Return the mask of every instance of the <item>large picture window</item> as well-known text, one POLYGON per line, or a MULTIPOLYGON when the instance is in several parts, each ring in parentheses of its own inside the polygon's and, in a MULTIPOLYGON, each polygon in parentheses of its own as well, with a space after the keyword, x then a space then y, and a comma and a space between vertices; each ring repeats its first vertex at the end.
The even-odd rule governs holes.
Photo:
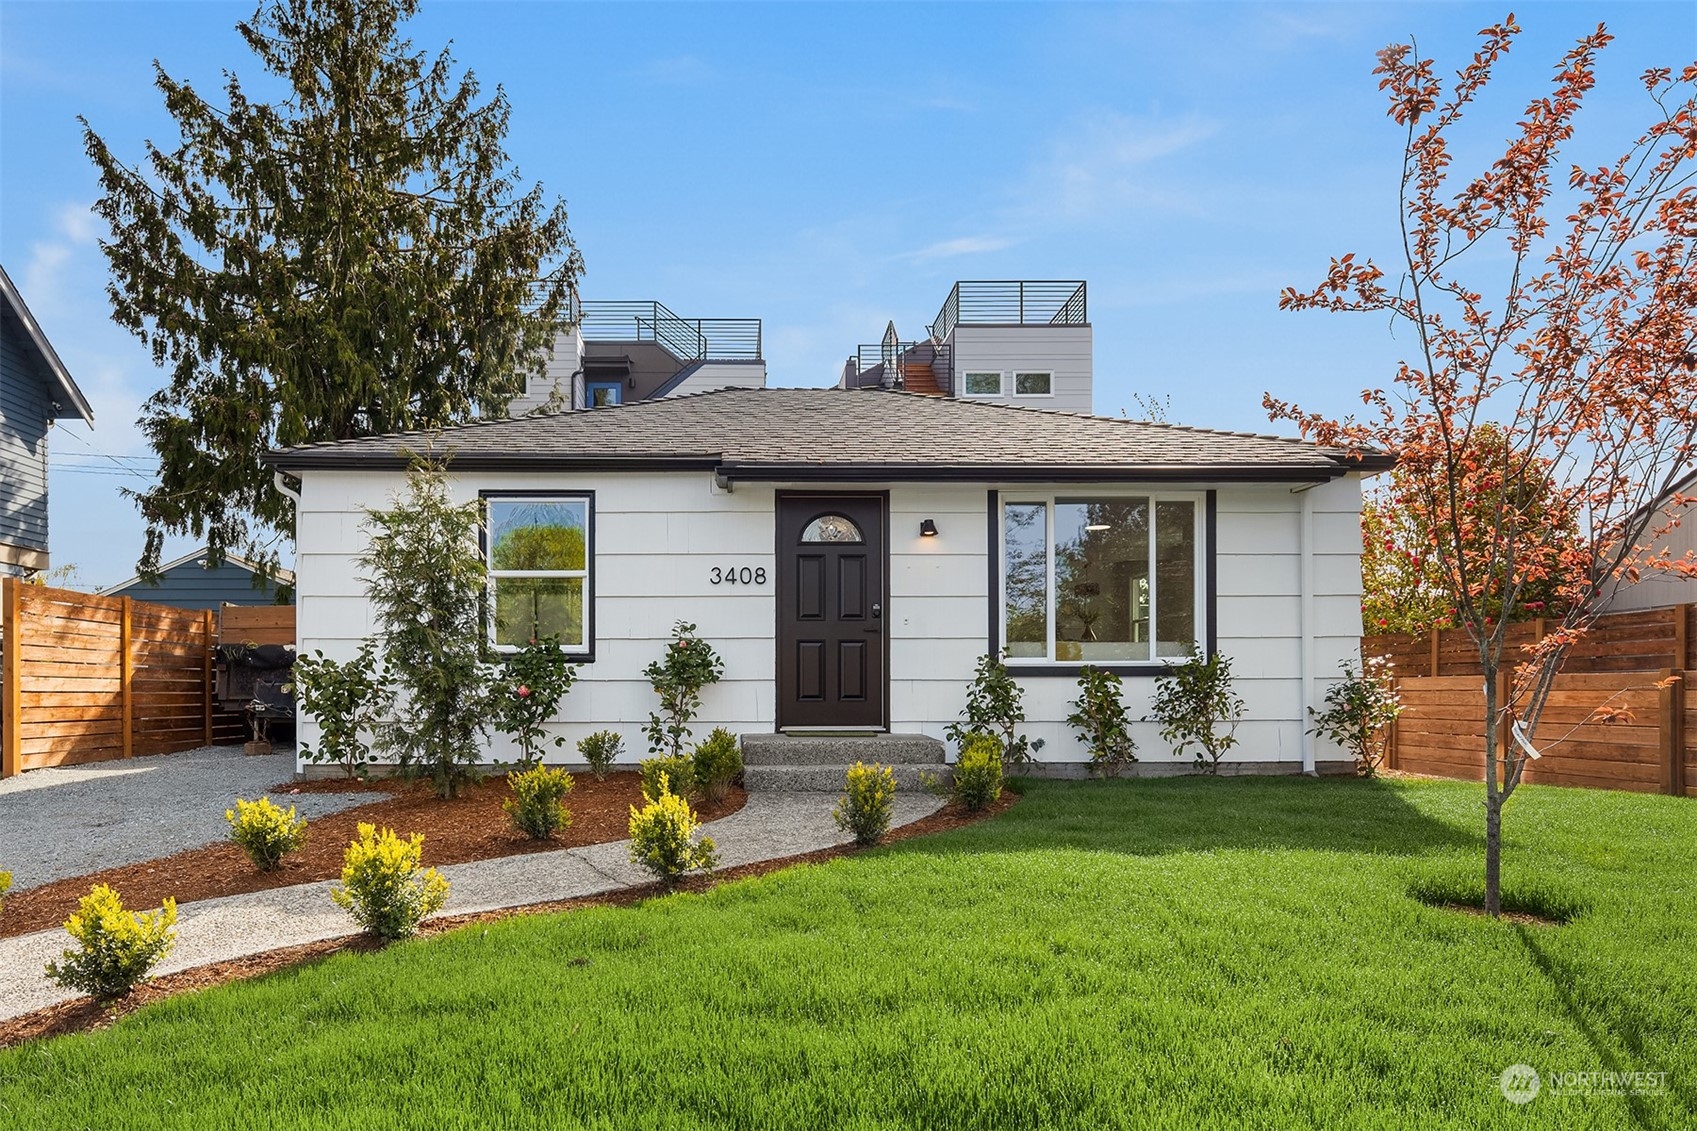
POLYGON ((1200 548, 1204 501, 1197 497, 1064 495, 1011 497, 1001 505, 1002 645, 1009 662, 1148 663, 1186 656, 1202 637, 1200 548))
POLYGON ((566 652, 587 653, 591 650, 590 549, 591 498, 585 495, 553 495, 545 497, 489 497, 486 545, 490 595, 490 641, 499 650, 518 648, 533 638, 556 637, 566 652))

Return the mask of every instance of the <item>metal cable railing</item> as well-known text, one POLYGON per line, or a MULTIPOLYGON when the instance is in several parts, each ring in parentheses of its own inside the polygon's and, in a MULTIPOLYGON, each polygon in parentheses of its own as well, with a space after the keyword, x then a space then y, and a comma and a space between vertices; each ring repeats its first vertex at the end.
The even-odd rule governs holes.
POLYGON ((658 301, 585 300, 580 303, 580 330, 586 340, 651 342, 661 345, 683 361, 706 360, 759 360, 762 356, 762 324, 760 319, 692 319, 680 317, 658 301))
POLYGON ((937 317, 928 328, 934 341, 945 341, 956 326, 963 324, 1045 325, 1081 325, 1087 323, 1086 285, 1084 281, 1002 280, 973 280, 955 282, 937 317))

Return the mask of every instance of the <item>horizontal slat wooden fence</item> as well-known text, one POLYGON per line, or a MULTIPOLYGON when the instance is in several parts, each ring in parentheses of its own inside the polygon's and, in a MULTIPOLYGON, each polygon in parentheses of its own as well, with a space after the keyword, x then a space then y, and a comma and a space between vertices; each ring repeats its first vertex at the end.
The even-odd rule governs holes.
MULTIPOLYGON (((1544 755, 1527 763, 1524 782, 1654 792, 1697 797, 1697 697, 1686 690, 1697 671, 1664 669, 1658 671, 1565 673, 1557 677, 1534 740, 1544 755), (1606 705, 1617 721, 1604 721, 1598 710, 1606 705)), ((1482 781, 1486 726, 1483 687, 1477 675, 1398 678, 1405 711, 1394 725, 1388 763, 1395 770, 1482 781)), ((1511 741, 1505 726, 1498 741, 1511 741)))
MULTIPOLYGON (((0 778, 38 767, 78 764, 193 749, 214 742, 241 742, 248 734, 243 714, 220 711, 213 697, 212 670, 213 647, 220 639, 220 614, 37 586, 7 578, 0 589, 0 635, 0 778)), ((223 617, 237 621, 235 641, 293 643, 293 609, 226 606, 223 617)))
POLYGON ((244 643, 262 645, 272 644, 294 646, 296 638, 296 608, 291 605, 244 606, 226 604, 221 609, 220 642, 225 644, 244 643))
MULTIPOLYGON (((1685 604, 1668 608, 1603 615, 1564 659, 1564 672, 1630 672, 1697 668, 1697 605, 1685 604)), ((1477 651, 1465 629, 1433 630, 1429 633, 1413 636, 1400 634, 1367 636, 1362 641, 1362 655, 1389 658, 1400 676, 1458 676, 1480 673, 1477 651)), ((1507 631, 1505 657, 1518 657, 1520 646, 1534 643, 1557 622, 1537 620, 1510 625, 1507 631)))

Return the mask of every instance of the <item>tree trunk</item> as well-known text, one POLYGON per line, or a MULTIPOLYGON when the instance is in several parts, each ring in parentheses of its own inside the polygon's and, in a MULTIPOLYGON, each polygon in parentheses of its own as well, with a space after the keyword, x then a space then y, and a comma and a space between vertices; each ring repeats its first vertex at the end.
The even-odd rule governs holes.
POLYGON ((1492 918, 1500 917, 1501 907, 1500 876, 1501 852, 1501 820, 1502 798, 1494 789, 1488 792, 1486 807, 1485 878, 1484 911, 1492 918))

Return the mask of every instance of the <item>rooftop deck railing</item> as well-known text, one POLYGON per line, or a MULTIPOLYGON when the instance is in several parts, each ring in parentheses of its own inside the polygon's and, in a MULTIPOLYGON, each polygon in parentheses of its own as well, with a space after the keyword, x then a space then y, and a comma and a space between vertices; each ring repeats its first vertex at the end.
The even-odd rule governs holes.
POLYGON ((683 318, 658 301, 585 300, 580 303, 579 327, 586 340, 653 342, 666 348, 681 360, 759 360, 762 356, 762 323, 760 319, 706 318, 683 318))
POLYGON ((956 326, 964 324, 1033 325, 1081 325, 1087 322, 1086 285, 1084 281, 1000 280, 974 280, 955 282, 937 317, 928 328, 933 340, 945 341, 956 326))

